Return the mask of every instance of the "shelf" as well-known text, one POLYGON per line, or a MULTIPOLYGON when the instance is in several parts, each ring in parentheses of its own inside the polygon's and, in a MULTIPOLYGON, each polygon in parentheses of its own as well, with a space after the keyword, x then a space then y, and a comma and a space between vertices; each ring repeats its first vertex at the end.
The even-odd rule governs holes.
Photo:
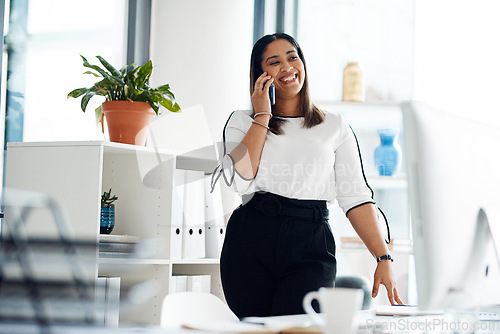
MULTIPOLYGON (((153 147, 132 145, 105 141, 61 141, 59 142, 13 142, 7 143, 7 147, 63 147, 86 146, 102 146, 107 153, 114 154, 133 154, 152 153, 164 155, 176 155, 176 152, 171 152, 167 150, 160 149, 156 151, 153 147)), ((176 168, 181 169, 203 171, 207 173, 212 173, 217 166, 217 159, 215 147, 213 145, 177 155, 176 160, 176 168)), ((160 157, 158 157, 160 165, 161 163, 160 157)))
POLYGON ((141 240, 142 239, 136 236, 125 235, 107 234, 99 234, 99 242, 104 243, 130 243, 134 244, 140 242, 141 240))
POLYGON ((130 258, 122 257, 124 258, 116 257, 99 257, 98 262, 99 265, 104 264, 130 265, 167 265, 171 263, 171 261, 166 259, 148 259, 134 258, 130 258))
POLYGON ((220 260, 215 258, 205 258, 201 259, 183 259, 171 260, 172 264, 218 264, 220 263, 220 260))
POLYGON ((398 189, 407 189, 408 185, 408 181, 406 176, 380 176, 377 175, 373 176, 367 176, 368 185, 373 189, 387 190, 398 189))
POLYGON ((396 109, 401 109, 401 102, 395 101, 382 101, 360 102, 348 102, 328 100, 320 100, 318 101, 314 101, 315 105, 319 106, 328 106, 335 109, 348 111, 351 110, 372 110, 378 112, 393 108, 396 109))
POLYGON ((212 264, 219 264, 219 259, 212 258, 192 259, 178 259, 174 260, 162 259, 149 259, 131 258, 109 257, 99 257, 98 264, 112 264, 135 265, 166 265, 170 264, 174 265, 179 264, 191 264, 195 265, 212 264))
MULTIPOLYGON (((345 251, 349 250, 350 251, 367 251, 367 248, 359 237, 340 237, 340 250, 345 251)), ((413 242, 409 239, 392 239, 390 245, 388 246, 391 252, 398 253, 413 254, 413 242)))
POLYGON ((193 151, 182 154, 177 156, 176 164, 176 168, 180 169, 204 171, 206 173, 212 173, 217 166, 218 165, 215 147, 212 145, 193 151))
POLYGON ((11 142, 7 143, 7 148, 14 147, 46 147, 67 146, 95 146, 105 142, 101 141, 59 141, 57 142, 11 142))
POLYGON ((398 128, 402 129, 403 125, 402 120, 402 113, 401 104, 397 102, 365 102, 361 103, 351 102, 320 101, 316 103, 317 106, 327 112, 332 112, 341 114, 356 132, 373 132, 380 128, 398 128))
MULTIPOLYGON (((211 293, 222 296, 222 288, 220 282, 219 259, 180 259, 182 236, 176 230, 181 222, 182 213, 175 181, 175 169, 197 170, 209 173, 216 169, 216 146, 209 144, 204 148, 184 153, 166 149, 117 143, 106 141, 61 141, 57 142, 28 142, 8 143, 6 166, 6 186, 19 189, 28 189, 46 194, 67 211, 68 220, 75 235, 92 241, 93 249, 86 262, 82 263, 84 273, 83 278, 97 281, 98 277, 119 277, 122 292, 144 282, 162 282, 148 287, 152 297, 138 307, 134 307, 119 315, 122 323, 146 323, 152 325, 160 325, 161 303, 156 302, 169 293, 172 275, 179 273, 197 275, 210 275, 212 279, 211 293), (111 235, 99 235, 100 200, 103 191, 111 188, 119 198, 116 204, 116 225, 111 235), (100 252, 94 248, 98 240, 100 252), (74 196, 66 195, 74 192, 74 196)), ((37 210, 29 217, 34 223, 29 226, 32 235, 56 235, 56 226, 45 224, 47 217, 45 210, 37 210)))
MULTIPOLYGON (((70 147, 93 146, 101 146, 106 148, 114 153, 134 153, 135 151, 144 152, 154 152, 154 149, 150 147, 133 145, 113 142, 105 141, 55 141, 51 142, 11 142, 7 144, 7 147, 70 147)), ((159 152, 162 153, 169 153, 167 152, 159 152)))

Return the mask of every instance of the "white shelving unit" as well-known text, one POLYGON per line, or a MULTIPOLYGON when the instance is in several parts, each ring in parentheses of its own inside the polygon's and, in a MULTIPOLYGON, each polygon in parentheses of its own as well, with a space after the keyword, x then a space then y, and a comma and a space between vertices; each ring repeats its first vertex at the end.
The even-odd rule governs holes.
MULTIPOLYGON (((360 103, 348 102, 321 101, 315 104, 323 110, 341 114, 351 126, 357 138, 362 158, 367 181, 374 192, 375 201, 383 210, 389 221, 391 229, 391 237, 395 239, 391 251, 396 260, 393 264, 400 293, 405 302, 411 302, 412 288, 412 254, 408 189, 408 183, 405 163, 403 118, 401 104, 397 102, 366 102, 360 103), (373 157, 375 148, 381 143, 377 131, 384 128, 396 128, 400 130, 398 142, 402 149, 402 165, 399 171, 393 176, 379 176, 376 170, 373 157)), ((337 255, 339 266, 338 271, 339 275, 363 275, 371 279, 376 265, 365 246, 355 240, 357 236, 343 213, 337 208, 332 214, 332 223, 336 240, 340 241, 337 255)), ((383 293, 374 302, 380 304, 387 304, 387 299, 383 293)))
POLYGON ((379 190, 402 189, 407 189, 408 185, 408 181, 406 177, 402 176, 397 177, 389 176, 370 176, 367 180, 371 188, 375 190, 379 190))
MULTIPOLYGON (((87 267, 90 277, 120 277, 123 298, 132 286, 141 287, 136 283, 147 282, 148 288, 136 293, 144 300, 132 300, 132 304, 124 304, 120 314, 120 323, 131 323, 151 325, 159 324, 163 297, 169 292, 170 279, 174 274, 197 275, 211 275, 211 293, 223 298, 219 270, 219 259, 182 259, 177 248, 182 241, 182 235, 177 232, 182 226, 182 215, 174 215, 175 195, 173 177, 175 168, 199 170, 211 173, 216 166, 215 152, 207 151, 195 152, 188 156, 178 156, 146 147, 98 141, 83 142, 59 142, 9 143, 7 148, 6 187, 42 192, 55 199, 66 212, 75 236, 99 242, 100 200, 102 192, 110 188, 120 198, 116 202, 116 224, 112 234, 141 237, 146 245, 154 239, 148 258, 99 257, 97 250, 94 264, 87 267)), ((43 211, 31 216, 30 233, 49 234, 53 233, 44 222, 49 219, 43 211)))
MULTIPOLYGON (((321 101, 316 105, 323 110, 341 114, 350 125, 355 133, 357 137, 364 163, 366 176, 370 179, 380 180, 373 162, 373 156, 374 150, 380 143, 376 129, 392 128, 396 128, 400 130, 397 142, 402 146, 404 135, 403 122, 401 104, 396 102, 376 102, 368 103, 346 102, 335 102, 321 101)), ((406 168, 404 164, 398 173, 393 177, 385 178, 385 183, 388 187, 392 187, 394 178, 402 179, 406 179, 406 168)), ((403 161, 404 163, 404 151, 403 153, 403 161)))
POLYGON ((403 118, 401 104, 396 102, 375 102, 367 103, 322 101, 316 104, 323 110, 341 114, 351 126, 357 138, 362 158, 367 181, 375 194, 375 200, 388 216, 395 229, 393 236, 397 238, 409 239, 410 233, 409 203, 407 190, 408 186, 405 163, 403 118), (402 166, 393 176, 379 176, 374 163, 374 152, 380 141, 377 130, 384 128, 396 128, 400 130, 397 142, 402 147, 402 166))

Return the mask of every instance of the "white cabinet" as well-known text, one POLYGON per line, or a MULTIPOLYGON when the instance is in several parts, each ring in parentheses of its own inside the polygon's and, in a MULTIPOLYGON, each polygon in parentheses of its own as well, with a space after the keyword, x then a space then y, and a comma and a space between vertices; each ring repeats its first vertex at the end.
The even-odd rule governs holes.
MULTIPOLYGON (((107 142, 51 142, 47 143, 9 143, 7 148, 6 187, 43 192, 57 201, 66 212, 75 237, 88 238, 99 241, 100 197, 103 191, 111 190, 120 198, 116 202, 116 224, 112 234, 142 237, 145 246, 150 246, 148 258, 100 257, 97 252, 94 264, 87 267, 90 277, 107 276, 120 276, 123 296, 128 295, 131 304, 121 304, 120 323, 159 324, 162 300, 169 291, 169 284, 173 274, 203 275, 211 275, 211 292, 223 298, 220 280, 219 259, 181 259, 179 248, 182 241, 182 215, 175 214, 176 194, 173 185, 175 168, 212 172, 216 165, 215 152, 188 156, 178 156, 144 147, 107 142), (142 291, 139 283, 148 282, 142 291), (127 290, 134 285, 137 290, 127 290)), ((41 212, 34 215, 30 227, 35 233, 46 234, 54 233, 43 222, 48 218, 41 212)))

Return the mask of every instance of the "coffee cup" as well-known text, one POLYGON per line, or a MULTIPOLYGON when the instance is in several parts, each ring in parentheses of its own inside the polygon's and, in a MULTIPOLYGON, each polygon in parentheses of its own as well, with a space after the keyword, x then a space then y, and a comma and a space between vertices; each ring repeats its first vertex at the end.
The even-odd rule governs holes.
POLYGON ((343 334, 354 333, 357 327, 356 313, 362 308, 363 294, 363 290, 348 288, 321 288, 317 291, 311 291, 304 296, 303 303, 304 310, 310 315, 317 325, 323 327, 325 334, 343 334), (317 300, 319 304, 322 315, 316 313, 311 304, 313 300, 317 300))

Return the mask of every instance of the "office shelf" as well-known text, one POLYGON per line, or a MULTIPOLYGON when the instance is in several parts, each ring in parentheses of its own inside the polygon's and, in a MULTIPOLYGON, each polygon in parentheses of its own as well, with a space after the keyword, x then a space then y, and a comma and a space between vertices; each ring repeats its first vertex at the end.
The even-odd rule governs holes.
POLYGON ((374 129, 385 128, 389 127, 402 129, 402 119, 401 104, 396 102, 375 102, 367 103, 324 101, 320 101, 316 105, 323 110, 330 112, 340 113, 353 128, 356 133, 372 132, 374 129))
POLYGON ((377 176, 367 176, 367 180, 369 184, 372 189, 379 189, 383 190, 394 189, 407 189, 408 185, 408 181, 406 176, 381 176, 375 175, 377 176))
MULTIPOLYGON (((222 297, 218 259, 182 259, 180 248, 183 236, 176 231, 182 227, 182 214, 175 213, 174 207, 178 207, 174 185, 175 169, 194 170, 212 172, 216 164, 215 148, 210 147, 180 155, 147 147, 100 141, 63 142, 9 143, 7 149, 6 182, 7 187, 43 192, 56 201, 66 210, 74 235, 96 242, 107 238, 109 243, 116 243, 145 240, 144 246, 148 246, 147 251, 139 254, 96 253, 94 259, 86 265, 86 269, 91 277, 119 276, 122 288, 128 288, 132 285, 146 280, 156 282, 152 286, 153 296, 144 303, 120 315, 120 322, 150 325, 160 325, 161 301, 169 291, 170 280, 175 273, 212 275, 212 293, 222 297), (99 233, 100 227, 100 200, 102 192, 111 188, 119 198, 115 203, 116 213, 116 222, 112 235, 101 237, 99 233)), ((29 226, 33 233, 54 233, 42 224, 29 226)), ((46 217, 35 212, 33 220, 43 222, 46 217)))
POLYGON ((174 265, 179 264, 219 264, 219 259, 213 258, 203 258, 201 259, 182 259, 172 260, 172 264, 174 265))
MULTIPOLYGON (((413 247, 412 240, 408 239, 392 239, 390 244, 388 246, 391 252, 396 253, 413 254, 413 247)), ((366 248, 362 241, 359 237, 341 237, 340 240, 340 248, 344 250, 357 251, 365 251, 366 253, 366 248)))
POLYGON ((125 265, 129 264, 146 265, 150 264, 155 265, 166 265, 171 264, 173 265, 184 264, 188 265, 219 264, 219 259, 212 258, 192 259, 177 259, 173 260, 165 259, 151 259, 131 258, 109 257, 102 257, 100 256, 98 261, 99 265, 113 264, 120 265, 124 264, 125 265))
POLYGON ((167 259, 151 259, 131 258, 109 257, 103 257, 99 256, 98 263, 100 266, 109 264, 120 265, 167 265, 172 263, 172 261, 167 259))

